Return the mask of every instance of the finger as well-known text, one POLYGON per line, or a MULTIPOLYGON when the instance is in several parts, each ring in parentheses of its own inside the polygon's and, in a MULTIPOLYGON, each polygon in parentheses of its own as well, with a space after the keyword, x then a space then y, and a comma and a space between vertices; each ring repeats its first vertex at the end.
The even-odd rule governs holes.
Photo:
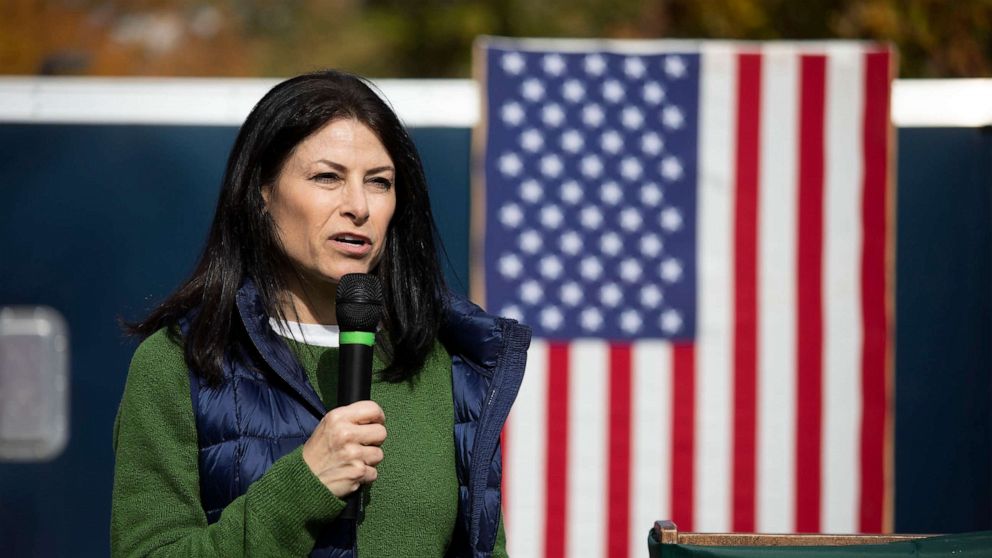
POLYGON ((366 400, 353 403, 346 406, 336 408, 328 414, 333 415, 338 418, 357 424, 385 424, 385 415, 381 407, 375 401, 366 400))
POLYGON ((380 424, 368 424, 366 425, 357 425, 353 426, 351 440, 364 446, 377 446, 382 444, 385 440, 387 436, 386 428, 380 424))
POLYGON ((374 467, 383 461, 384 457, 384 453, 381 448, 373 446, 364 447, 364 452, 363 460, 365 464, 374 467))

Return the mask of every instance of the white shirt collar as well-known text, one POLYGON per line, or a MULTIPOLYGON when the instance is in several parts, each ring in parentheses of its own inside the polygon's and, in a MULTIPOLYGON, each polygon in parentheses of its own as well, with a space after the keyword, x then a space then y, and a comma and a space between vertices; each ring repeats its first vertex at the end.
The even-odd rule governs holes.
POLYGON ((337 348, 340 344, 339 340, 340 330, 339 326, 285 321, 270 317, 269 322, 270 327, 280 336, 302 343, 316 346, 337 348))

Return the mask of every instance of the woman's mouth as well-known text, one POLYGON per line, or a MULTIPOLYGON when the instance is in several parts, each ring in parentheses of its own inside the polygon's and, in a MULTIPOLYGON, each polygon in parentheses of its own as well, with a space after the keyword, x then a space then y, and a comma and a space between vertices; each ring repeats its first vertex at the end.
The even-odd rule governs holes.
POLYGON ((350 255, 361 256, 367 254, 371 249, 371 241, 366 237, 360 235, 349 233, 341 233, 343 234, 334 235, 331 239, 338 250, 350 255))

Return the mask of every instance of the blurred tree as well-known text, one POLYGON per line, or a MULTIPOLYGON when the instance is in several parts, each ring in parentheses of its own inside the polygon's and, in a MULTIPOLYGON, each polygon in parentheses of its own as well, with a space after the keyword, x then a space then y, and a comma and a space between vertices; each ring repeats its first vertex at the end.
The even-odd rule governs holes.
POLYGON ((897 45, 901 54, 900 72, 903 77, 992 76, 992 0, 733 0, 326 0, 0 0, 0 74, 178 75, 187 76, 283 76, 321 67, 339 67, 378 77, 468 77, 471 68, 471 44, 478 35, 603 38, 717 38, 749 40, 838 38, 889 41, 897 45))

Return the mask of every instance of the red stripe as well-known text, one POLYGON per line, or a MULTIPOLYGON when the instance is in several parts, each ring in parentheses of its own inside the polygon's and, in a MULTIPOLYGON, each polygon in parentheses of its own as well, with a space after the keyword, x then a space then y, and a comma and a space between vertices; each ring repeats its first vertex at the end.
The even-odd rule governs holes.
POLYGON ((671 518, 681 530, 689 531, 693 529, 694 470, 693 465, 694 456, 695 426, 695 393, 696 373, 694 344, 689 343, 672 343, 672 399, 671 404, 673 420, 672 428, 671 467, 671 518))
POLYGON ((630 485, 631 441, 631 377, 632 373, 631 360, 631 348, 629 344, 611 344, 609 360, 609 437, 608 441, 609 455, 607 493, 607 503, 608 511, 606 545, 606 556, 629 557, 630 485))
POLYGON ((798 162, 799 166, 797 252, 797 381, 796 480, 795 507, 797 532, 818 532, 820 528, 822 412, 821 392, 823 369, 823 312, 822 287, 824 227, 823 213, 825 156, 824 152, 826 64, 826 56, 802 56, 800 64, 800 96, 798 162))
POLYGON ((887 354, 889 327, 886 310, 886 251, 888 230, 886 196, 888 188, 888 141, 889 127, 890 55, 884 51, 865 55, 865 107, 863 119, 864 177, 862 210, 863 246, 861 275, 862 313, 864 328, 864 343, 862 357, 862 379, 863 409, 861 429, 861 495, 859 529, 863 532, 881 532, 885 492, 884 458, 887 405, 886 390, 887 354))
POLYGON ((568 394, 569 344, 560 342, 548 342, 548 395, 547 418, 547 457, 546 480, 547 500, 545 522, 545 557, 550 558, 564 558, 567 532, 566 525, 568 432, 569 413, 568 394))
POLYGON ((757 302, 757 250, 761 80, 762 58, 757 54, 740 54, 738 58, 738 82, 737 97, 738 115, 736 145, 736 192, 734 226, 734 401, 732 499, 732 528, 736 531, 754 531, 755 499, 756 374, 758 313, 757 302))

